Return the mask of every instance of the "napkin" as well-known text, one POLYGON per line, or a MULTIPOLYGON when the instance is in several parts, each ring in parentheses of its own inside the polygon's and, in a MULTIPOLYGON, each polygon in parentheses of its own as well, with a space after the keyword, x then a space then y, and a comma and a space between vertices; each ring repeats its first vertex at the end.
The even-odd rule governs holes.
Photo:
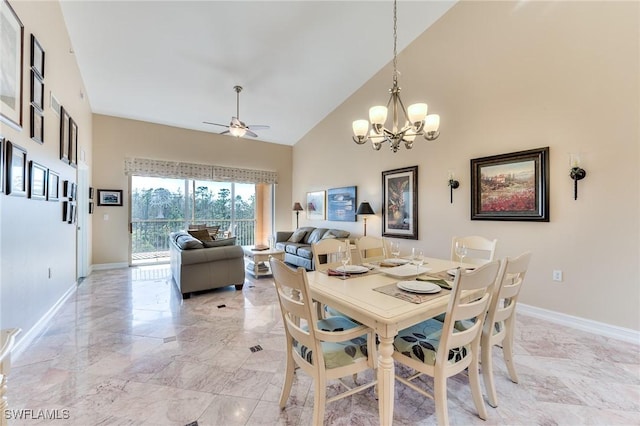
POLYGON ((420 277, 420 276, 415 279, 419 281, 429 282, 437 285, 444 289, 446 289, 451 290, 452 288, 450 284, 446 281, 442 279, 438 279, 427 277, 420 277))
POLYGON ((382 267, 395 267, 400 265, 393 263, 381 262, 379 266, 382 267))
POLYGON ((327 275, 332 276, 345 276, 349 277, 350 275, 351 274, 342 272, 332 269, 328 269, 327 271, 327 275))

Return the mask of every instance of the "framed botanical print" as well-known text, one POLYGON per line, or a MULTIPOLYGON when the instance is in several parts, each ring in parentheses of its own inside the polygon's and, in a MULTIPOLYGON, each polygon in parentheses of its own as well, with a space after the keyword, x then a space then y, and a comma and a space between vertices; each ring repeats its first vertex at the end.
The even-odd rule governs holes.
POLYGON ((22 122, 23 59, 24 28, 19 18, 7 0, 0 0, 0 42, 1 61, 0 98, 0 120, 21 131, 22 122))
POLYGON ((418 239, 418 166, 414 166, 404 168, 391 170, 382 172, 382 186, 383 200, 382 205, 383 231, 382 235, 387 237, 413 239, 418 239))
POLYGON ((27 151, 9 141, 6 141, 7 146, 6 151, 6 193, 9 194, 19 196, 26 196, 27 192, 27 151))
POLYGON ((325 220, 325 191, 307 192, 307 210, 307 219, 314 220, 325 220))
POLYGON ((473 159, 471 161, 471 220, 481 220, 540 221, 549 222, 549 176, 548 171, 549 147, 536 149, 473 159))
POLYGON ((29 183, 29 198, 34 199, 45 200, 47 196, 47 173, 48 171, 46 167, 34 161, 30 161, 29 183))

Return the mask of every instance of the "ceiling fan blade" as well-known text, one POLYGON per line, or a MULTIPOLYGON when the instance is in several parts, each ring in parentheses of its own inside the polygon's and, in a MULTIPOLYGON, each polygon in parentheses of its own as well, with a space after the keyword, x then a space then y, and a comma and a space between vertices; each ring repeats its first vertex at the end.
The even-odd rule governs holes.
POLYGON ((270 126, 266 125, 250 125, 246 127, 253 130, 263 130, 270 129, 270 126))
POLYGON ((220 124, 211 122, 203 121, 204 124, 208 124, 213 125, 224 127, 228 127, 228 125, 220 124))
POLYGON ((245 136, 258 137, 258 135, 250 130, 246 129, 246 131, 245 136))
POLYGON ((224 131, 218 134, 222 135, 231 133, 230 132, 229 130, 228 130, 226 130, 224 131))

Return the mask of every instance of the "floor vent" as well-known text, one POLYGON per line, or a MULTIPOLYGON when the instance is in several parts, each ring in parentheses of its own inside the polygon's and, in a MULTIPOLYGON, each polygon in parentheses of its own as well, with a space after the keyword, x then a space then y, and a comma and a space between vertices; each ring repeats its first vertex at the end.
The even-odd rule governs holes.
POLYGON ((222 305, 218 305, 217 308, 221 309, 219 308, 225 308, 226 306, 226 304, 220 304, 222 305))
POLYGON ((254 353, 260 351, 264 350, 263 349, 260 345, 257 345, 249 348, 253 354, 254 353))

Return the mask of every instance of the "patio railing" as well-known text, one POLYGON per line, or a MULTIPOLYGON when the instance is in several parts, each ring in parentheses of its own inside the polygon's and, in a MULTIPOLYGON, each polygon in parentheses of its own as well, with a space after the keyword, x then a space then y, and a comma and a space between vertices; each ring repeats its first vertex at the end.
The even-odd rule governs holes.
MULTIPOLYGON (((157 262, 159 258, 165 258, 168 262, 169 250, 169 233, 183 229, 187 229, 189 224, 200 224, 208 226, 220 225, 220 232, 228 230, 231 226, 232 220, 219 220, 215 219, 191 221, 158 219, 148 220, 140 220, 134 219, 132 222, 132 259, 136 264, 145 261, 152 261, 157 262)), ((255 233, 255 219, 242 219, 240 220, 235 220, 231 234, 237 237, 236 244, 241 245, 253 245, 255 241, 254 237, 255 233)))

